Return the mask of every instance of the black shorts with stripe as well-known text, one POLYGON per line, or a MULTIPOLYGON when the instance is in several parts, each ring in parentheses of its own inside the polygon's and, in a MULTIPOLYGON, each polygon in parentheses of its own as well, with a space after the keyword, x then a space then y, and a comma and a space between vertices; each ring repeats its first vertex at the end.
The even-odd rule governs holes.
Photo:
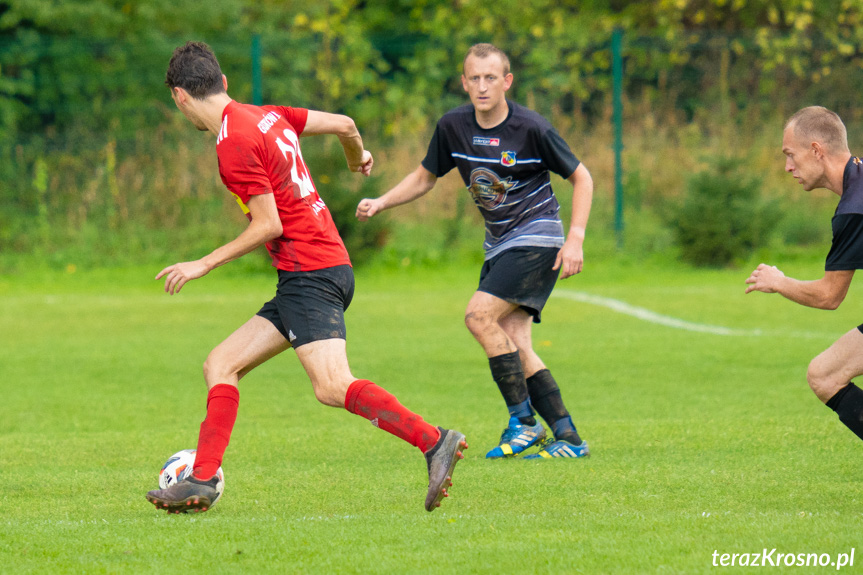
POLYGON ((278 283, 276 296, 264 305, 256 315, 268 319, 295 348, 316 341, 335 338, 346 339, 346 328, 344 318, 344 313, 350 304, 354 293, 354 275, 350 265, 341 265, 336 267, 304 272, 278 270, 278 283))
POLYGON ((541 320, 541 312, 551 293, 559 275, 559 270, 552 269, 560 248, 532 247, 515 247, 499 254, 484 263, 481 272, 478 290, 518 305, 533 316, 533 321, 538 324, 541 320))

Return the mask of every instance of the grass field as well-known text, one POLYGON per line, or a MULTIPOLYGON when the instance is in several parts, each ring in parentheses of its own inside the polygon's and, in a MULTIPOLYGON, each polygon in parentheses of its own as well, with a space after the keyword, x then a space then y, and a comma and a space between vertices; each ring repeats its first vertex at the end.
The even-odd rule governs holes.
MULTIPOLYGON (((593 261, 582 276, 561 282, 534 334, 537 349, 556 376, 581 433, 591 444, 592 458, 575 461, 485 461, 484 452, 495 444, 507 417, 481 351, 462 324, 463 309, 475 285, 477 269, 357 271, 357 294, 348 315, 348 348, 354 374, 381 383, 430 422, 464 431, 471 447, 456 472, 451 496, 434 514, 424 512, 425 464, 419 452, 352 414, 318 405, 292 351, 264 365, 241 382, 241 411, 224 463, 227 487, 221 503, 205 515, 167 516, 146 503, 143 493, 155 487, 159 466, 175 450, 194 447, 206 396, 200 366, 209 349, 257 310, 276 285, 273 275, 241 276, 227 266, 170 297, 162 293, 151 269, 0 276, 0 478, 0 573, 599 573, 701 573, 715 571, 713 553, 828 553, 833 559, 856 548, 855 564, 842 572, 860 572, 862 563, 863 492, 859 441, 809 391, 804 378, 808 361, 863 318, 863 288, 856 286, 838 312, 807 310, 776 296, 742 293, 748 269, 708 272, 593 261), (561 296, 565 290, 600 295, 693 323, 761 331, 758 335, 726 336, 667 327, 561 296)), ((810 262, 785 269, 791 276, 817 278, 820 265, 810 262)), ((772 572, 835 572, 836 567, 777 567, 772 572)))

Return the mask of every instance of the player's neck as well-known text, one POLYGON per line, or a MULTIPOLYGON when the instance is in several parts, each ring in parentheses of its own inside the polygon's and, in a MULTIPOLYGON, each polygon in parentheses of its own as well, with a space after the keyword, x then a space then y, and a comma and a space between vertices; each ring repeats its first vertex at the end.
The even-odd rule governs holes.
POLYGON ((505 121, 509 114, 509 106, 505 99, 501 105, 496 106, 494 109, 483 112, 480 111, 475 108, 475 118, 478 125, 484 129, 490 129, 499 125, 505 121))
POLYGON ((845 167, 852 156, 850 152, 836 157, 835 159, 831 159, 825 174, 828 183, 824 187, 832 191, 840 196, 843 194, 843 190, 845 167))
POLYGON ((202 104, 201 117, 208 131, 217 136, 220 132, 222 123, 224 110, 232 100, 226 93, 220 93, 208 97, 202 104))

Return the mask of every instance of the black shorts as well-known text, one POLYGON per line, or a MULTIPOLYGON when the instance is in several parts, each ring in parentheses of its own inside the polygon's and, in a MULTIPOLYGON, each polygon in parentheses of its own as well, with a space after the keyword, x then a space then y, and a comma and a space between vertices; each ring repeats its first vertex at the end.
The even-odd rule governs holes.
POLYGON ((541 312, 553 289, 560 271, 552 269, 560 248, 530 247, 517 247, 505 251, 486 261, 482 267, 478 290, 492 295, 519 306, 533 316, 534 323, 541 323, 541 312))
POLYGON ((279 277, 276 296, 264 305, 256 315, 268 319, 295 348, 311 342, 333 338, 346 339, 346 328, 344 320, 344 312, 351 303, 355 286, 352 268, 348 264, 334 267, 305 272, 298 272, 278 270, 279 277))

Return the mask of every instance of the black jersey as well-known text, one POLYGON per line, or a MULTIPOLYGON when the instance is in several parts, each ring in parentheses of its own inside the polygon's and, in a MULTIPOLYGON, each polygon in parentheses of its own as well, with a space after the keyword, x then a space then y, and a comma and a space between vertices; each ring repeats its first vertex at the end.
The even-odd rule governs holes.
POLYGON ((857 157, 851 157, 846 165, 843 178, 843 192, 832 220, 833 240, 831 249, 826 260, 825 270, 830 271, 863 269, 863 161, 857 157))
POLYGON ((439 120, 426 156, 422 163, 423 167, 439 178, 457 167, 475 203, 485 219, 485 260, 489 259, 503 251, 518 246, 561 247, 564 242, 563 226, 558 213, 560 208, 551 188, 549 170, 566 179, 573 174, 579 163, 566 143, 546 119, 537 113, 507 100, 509 114, 501 124, 490 129, 482 129, 476 121, 474 107, 470 104, 451 110, 439 120))

